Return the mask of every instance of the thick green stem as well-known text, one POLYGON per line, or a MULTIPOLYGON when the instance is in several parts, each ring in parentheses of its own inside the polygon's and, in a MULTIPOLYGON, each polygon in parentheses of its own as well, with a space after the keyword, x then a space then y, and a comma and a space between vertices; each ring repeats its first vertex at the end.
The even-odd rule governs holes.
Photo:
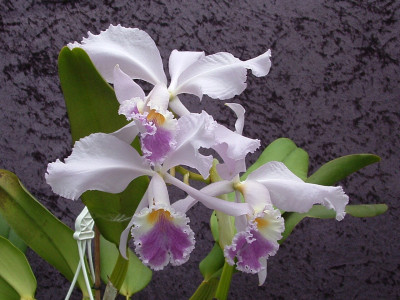
POLYGON ((129 260, 124 259, 120 253, 119 252, 118 258, 112 273, 109 279, 103 299, 104 300, 114 300, 117 295, 119 290, 124 282, 128 267, 129 260))
POLYGON ((216 278, 211 278, 211 279, 207 281, 205 280, 201 283, 195 292, 190 299, 191 300, 210 300, 214 299, 215 292, 218 284, 218 279, 216 278))
POLYGON ((223 300, 227 299, 228 294, 230 287, 232 276, 234 270, 234 266, 229 265, 227 262, 225 262, 220 279, 218 285, 215 295, 215 298, 219 300, 223 300))

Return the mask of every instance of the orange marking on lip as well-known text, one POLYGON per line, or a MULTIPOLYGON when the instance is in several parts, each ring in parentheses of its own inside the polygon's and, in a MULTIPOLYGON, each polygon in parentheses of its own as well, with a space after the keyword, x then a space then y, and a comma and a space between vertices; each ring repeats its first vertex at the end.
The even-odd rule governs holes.
POLYGON ((270 223, 269 221, 262 218, 256 218, 255 220, 257 224, 257 227, 261 229, 264 228, 266 228, 270 223))
POLYGON ((157 112, 153 109, 154 110, 150 110, 149 114, 147 115, 147 119, 148 121, 152 121, 158 125, 163 125, 163 124, 165 121, 165 117, 161 114, 157 112))
POLYGON ((157 209, 159 210, 155 210, 148 214, 147 219, 149 223, 154 224, 154 223, 159 221, 160 218, 164 218, 170 221, 173 219, 169 211, 168 211, 161 209, 157 209))

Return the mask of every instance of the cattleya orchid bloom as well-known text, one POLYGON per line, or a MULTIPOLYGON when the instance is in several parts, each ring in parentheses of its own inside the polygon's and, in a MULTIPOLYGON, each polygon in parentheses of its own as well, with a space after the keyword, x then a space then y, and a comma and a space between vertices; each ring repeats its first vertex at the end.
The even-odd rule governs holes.
MULTIPOLYGON (((340 221, 344 218, 348 197, 341 187, 324 186, 306 183, 290 171, 283 163, 274 161, 265 164, 251 173, 244 182, 234 182, 234 189, 242 194, 245 202, 250 204, 254 211, 253 215, 238 216, 235 223, 238 232, 233 239, 231 245, 225 247, 224 254, 228 263, 234 264, 234 258, 238 258, 236 265, 239 270, 250 273, 258 273, 260 286, 264 283, 267 275, 266 262, 268 257, 274 255, 279 247, 278 241, 282 238, 281 234, 284 230, 284 221, 279 210, 303 213, 309 211, 314 204, 321 204, 336 211, 336 219, 340 221)), ((241 202, 240 198, 236 192, 236 201, 241 202)))
POLYGON ((83 39, 81 43, 75 42, 67 45, 71 49, 78 47, 86 51, 101 75, 110 83, 114 83, 113 69, 116 65, 120 66, 122 71, 131 79, 139 79, 149 82, 164 92, 165 101, 170 101, 169 105, 172 110, 179 115, 184 115, 189 113, 177 97, 178 94, 186 93, 196 95, 201 99, 203 94, 223 100, 228 99, 240 94, 246 87, 247 69, 250 69, 255 76, 260 77, 268 74, 271 66, 270 57, 270 50, 255 58, 243 61, 226 52, 221 52, 207 56, 202 52, 181 51, 173 50, 169 59, 169 70, 172 82, 167 87, 167 78, 164 72, 160 54, 152 38, 145 32, 136 28, 126 28, 119 25, 115 26, 111 25, 97 36, 89 32, 88 37, 83 39))
MULTIPOLYGON (((140 176, 145 175, 152 177, 147 191, 129 225, 121 237, 121 254, 126 255, 126 243, 130 227, 133 225, 132 234, 135 239, 136 251, 145 264, 156 270, 160 270, 170 262, 173 266, 186 262, 194 246, 194 235, 188 224, 189 220, 184 216, 187 210, 176 208, 170 205, 167 189, 165 182, 173 184, 210 208, 219 210, 232 215, 249 214, 253 210, 247 203, 231 203, 212 197, 189 186, 167 173, 170 168, 182 164, 197 169, 204 178, 208 176, 212 161, 212 157, 203 155, 198 152, 199 147, 209 147, 215 143, 215 137, 213 133, 217 123, 204 111, 200 114, 190 114, 177 119, 175 126, 173 149, 166 147, 161 143, 171 144, 171 140, 161 138, 156 140, 162 149, 169 149, 163 157, 141 156, 130 144, 135 137, 134 132, 144 132, 145 138, 149 132, 146 127, 150 127, 155 124, 147 123, 151 111, 146 115, 137 110, 132 113, 137 122, 133 122, 113 134, 95 133, 77 141, 70 156, 66 158, 64 163, 59 160, 48 165, 46 180, 56 194, 75 200, 86 190, 96 190, 114 193, 122 192, 132 180, 140 176), (141 126, 146 128, 142 131, 141 126)), ((228 192, 227 187, 220 184, 216 187, 223 192, 228 192)))
MULTIPOLYGON (((249 174, 246 180, 241 183, 238 172, 231 181, 232 174, 226 177, 221 176, 224 180, 209 185, 200 191, 213 196, 219 196, 225 193, 217 188, 222 185, 225 191, 235 192, 236 204, 242 203, 242 194, 244 202, 250 205, 252 209, 251 214, 238 214, 235 219, 235 225, 237 232, 230 245, 225 246, 224 253, 226 261, 233 266, 236 258, 236 269, 248 273, 258 274, 260 286, 265 282, 267 274, 267 258, 276 254, 279 247, 278 241, 282 238, 281 234, 284 230, 284 221, 279 210, 303 213, 309 211, 314 204, 321 204, 336 211, 336 220, 341 221, 345 215, 345 207, 348 202, 348 197, 341 187, 324 186, 315 184, 306 183, 292 172, 281 162, 273 161, 265 164, 249 174)), ((227 104, 236 114, 238 118, 235 124, 236 133, 242 135, 245 109, 239 104, 227 104)), ((198 201, 189 195, 185 198, 174 203, 175 207, 186 211, 198 201)), ((226 175, 224 165, 218 172, 226 175)), ((226 160, 225 165, 233 162, 226 160)))

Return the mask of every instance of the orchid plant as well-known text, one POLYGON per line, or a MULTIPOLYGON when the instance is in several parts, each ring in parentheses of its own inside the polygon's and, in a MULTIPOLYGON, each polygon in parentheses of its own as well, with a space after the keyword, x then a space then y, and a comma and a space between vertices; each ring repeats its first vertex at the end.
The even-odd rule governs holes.
MULTIPOLYGON (((178 266, 188 261, 195 246, 195 234, 185 213, 198 202, 210 209, 211 227, 216 243, 213 249, 200 266, 204 279, 192 299, 226 298, 233 270, 258 275, 258 284, 263 285, 267 277, 267 259, 276 254, 280 244, 303 217, 335 217, 339 222, 348 213, 358 216, 369 216, 381 214, 387 209, 382 207, 369 214, 362 211, 366 206, 355 207, 347 206, 349 199, 340 186, 329 186, 351 173, 379 159, 374 155, 353 155, 330 162, 308 178, 308 155, 287 139, 279 139, 264 150, 255 164, 246 169, 246 156, 260 148, 260 140, 244 137, 245 110, 239 103, 226 103, 226 109, 236 114, 235 130, 230 129, 221 124, 205 111, 200 113, 190 112, 184 103, 182 94, 193 94, 201 100, 204 94, 214 99, 227 100, 239 95, 245 90, 248 69, 257 77, 267 76, 271 67, 270 50, 254 58, 242 61, 226 51, 207 56, 204 52, 194 52, 173 50, 169 58, 169 85, 160 54, 152 38, 143 30, 110 25, 108 29, 97 35, 91 33, 79 43, 71 43, 61 51, 59 60, 60 76, 71 124, 72 135, 76 142, 69 157, 49 163, 45 179, 55 193, 67 199, 76 200, 82 197, 103 237, 118 247, 120 253, 106 289, 122 290, 129 263, 134 257, 131 247, 144 265, 155 271, 163 270, 167 265, 178 266), (174 186, 188 194, 184 199, 171 199, 168 186, 174 186), (153 87, 147 94, 140 85, 144 81, 150 83, 153 87), (199 189, 191 186, 190 180, 197 180, 205 185, 199 189), (215 155, 204 155, 203 148, 215 155)), ((126 291, 127 298, 133 293, 126 291)))

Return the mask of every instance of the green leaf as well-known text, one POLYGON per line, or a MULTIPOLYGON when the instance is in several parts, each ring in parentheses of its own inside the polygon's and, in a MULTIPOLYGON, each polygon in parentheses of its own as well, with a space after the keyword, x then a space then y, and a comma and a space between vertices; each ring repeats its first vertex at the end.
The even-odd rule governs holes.
MULTIPOLYGON (((0 170, 0 213, 10 226, 27 245, 40 256, 62 273, 67 279, 71 281, 79 262, 79 258, 77 244, 73 237, 73 231, 54 216, 29 193, 23 186, 18 179, 16 175, 6 170, 0 170)), ((84 295, 88 296, 86 289, 84 280, 82 274, 78 278, 78 283, 84 295)))
POLYGON ((249 167, 247 171, 241 177, 242 181, 246 179, 248 175, 258 168, 270 161, 277 161, 282 162, 295 174, 299 177, 304 180, 307 178, 309 159, 307 152, 300 148, 298 148, 294 142, 287 138, 279 138, 266 147, 257 160, 253 165, 249 167))
MULTIPOLYGON (((285 220, 285 230, 282 235, 282 239, 278 243, 282 243, 291 233, 295 227, 303 218, 307 217, 325 219, 335 219, 336 215, 335 211, 327 208, 321 205, 314 205, 308 213, 284 212, 283 216, 285 220)), ((345 210, 347 214, 356 217, 372 217, 380 215, 387 211, 388 208, 386 204, 370 204, 366 205, 347 205, 345 210)))
MULTIPOLYGON (((133 252, 129 249, 129 260, 128 269, 126 274, 125 279, 119 291, 123 296, 129 297, 138 292, 147 286, 150 281, 152 277, 152 271, 141 262, 133 252)), ((114 244, 109 242, 101 236, 101 278, 106 284, 113 270, 119 254, 118 250, 114 244)))
POLYGON ((333 160, 327 163, 322 166, 313 174, 305 182, 329 186, 334 184, 343 179, 349 175, 359 170, 364 167, 369 165, 380 161, 380 157, 372 154, 354 154, 341 157, 333 160))
POLYGON ((15 246, 24 253, 26 252, 27 246, 20 237, 16 234, 12 228, 10 228, 8 224, 0 214, 0 236, 1 236, 7 239, 15 246))
POLYGON ((197 289, 190 299, 191 300, 210 300, 214 299, 214 296, 219 282, 217 278, 212 278, 208 281, 203 281, 197 289))
POLYGON ((221 248, 218 243, 219 242, 216 242, 213 247, 212 249, 206 257, 200 262, 199 267, 201 273, 206 281, 213 277, 215 273, 216 273, 222 269, 224 265, 225 260, 223 252, 221 248))
MULTIPOLYGON (((69 49, 65 46, 61 51, 58 59, 59 75, 68 113, 73 141, 76 141, 92 133, 98 132, 111 133, 123 127, 128 123, 125 117, 118 114, 119 105, 113 89, 101 76, 96 69, 87 54, 80 48, 69 49)), ((128 224, 148 185, 149 181, 147 177, 140 177, 132 182, 123 193, 112 194, 96 191, 89 191, 83 194, 81 198, 89 210, 102 235, 108 240, 118 245, 121 234, 128 224)), ((133 145, 139 151, 139 144, 136 139, 133 145)))
POLYGON ((4 290, 2 285, 0 289, 0 299, 10 299, 9 296, 13 297, 13 293, 7 288, 12 287, 19 296, 17 299, 34 299, 37 283, 30 266, 24 254, 9 241, 6 238, 0 237, 0 278, 9 285, 4 290), (5 298, 3 292, 7 293, 7 298, 5 298))

